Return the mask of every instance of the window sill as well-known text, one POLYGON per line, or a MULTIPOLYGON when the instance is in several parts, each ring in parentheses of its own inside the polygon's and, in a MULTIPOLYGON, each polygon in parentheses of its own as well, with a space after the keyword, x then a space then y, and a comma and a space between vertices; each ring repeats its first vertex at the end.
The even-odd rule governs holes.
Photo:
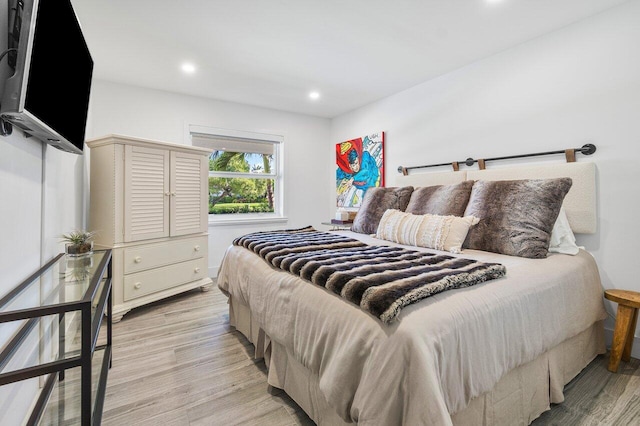
POLYGON ((288 222, 288 217, 257 217, 227 218, 223 219, 219 218, 212 219, 210 216, 208 224, 210 227, 221 226, 249 225, 263 224, 280 223, 284 223, 288 222))

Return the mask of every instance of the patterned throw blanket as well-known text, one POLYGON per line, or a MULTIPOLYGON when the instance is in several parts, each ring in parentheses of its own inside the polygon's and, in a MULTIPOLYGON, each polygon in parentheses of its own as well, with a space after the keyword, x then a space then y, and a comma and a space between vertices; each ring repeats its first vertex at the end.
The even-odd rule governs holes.
POLYGON ((403 307, 446 290, 471 286, 489 280, 502 277, 506 274, 506 268, 501 264, 487 263, 428 252, 421 252, 399 247, 381 246, 371 246, 343 235, 317 231, 310 226, 302 229, 252 233, 236 239, 233 243, 253 251, 275 267, 294 274, 315 284, 325 287, 380 319, 383 323, 388 324, 394 321, 403 307))

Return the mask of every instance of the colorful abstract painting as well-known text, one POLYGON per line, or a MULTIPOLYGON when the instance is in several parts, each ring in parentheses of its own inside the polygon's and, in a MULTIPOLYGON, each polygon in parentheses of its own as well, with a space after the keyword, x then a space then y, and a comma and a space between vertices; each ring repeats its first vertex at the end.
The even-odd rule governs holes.
POLYGON ((383 153, 384 147, 384 132, 380 132, 336 144, 336 176, 337 206, 345 208, 359 208, 367 188, 384 186, 384 157, 383 153))

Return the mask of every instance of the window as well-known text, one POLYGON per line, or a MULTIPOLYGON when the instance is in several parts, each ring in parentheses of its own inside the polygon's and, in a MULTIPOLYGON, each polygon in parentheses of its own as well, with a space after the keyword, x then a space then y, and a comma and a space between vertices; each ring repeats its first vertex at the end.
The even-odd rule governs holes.
POLYGON ((193 145, 211 149, 209 160, 209 208, 210 220, 232 221, 248 219, 258 219, 281 218, 283 214, 281 158, 282 136, 190 126, 189 131, 193 145))

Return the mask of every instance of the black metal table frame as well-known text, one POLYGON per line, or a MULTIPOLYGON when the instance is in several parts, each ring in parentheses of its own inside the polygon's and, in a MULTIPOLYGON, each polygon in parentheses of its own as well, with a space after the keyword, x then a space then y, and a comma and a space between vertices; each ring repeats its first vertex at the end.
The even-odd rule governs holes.
MULTIPOLYGON (((49 374, 29 418, 27 424, 37 424, 44 411, 47 402, 55 383, 56 372, 60 381, 64 380, 64 370, 80 366, 81 370, 81 425, 100 424, 106 388, 106 378, 108 370, 111 366, 112 330, 112 267, 111 250, 107 250, 97 269, 100 272, 94 275, 82 299, 71 302, 64 302, 42 307, 35 307, 0 313, 0 323, 22 320, 27 320, 7 343, 4 350, 0 354, 0 372, 37 322, 39 317, 58 314, 60 325, 66 312, 81 311, 81 346, 80 355, 65 359, 64 326, 59 327, 59 359, 48 363, 0 374, 0 386, 49 374), (105 352, 98 380, 95 406, 92 413, 91 371, 93 352, 104 349, 105 352), (96 346, 100 328, 105 310, 107 315, 107 344, 96 346), (91 304, 104 277, 105 270, 107 275, 93 318, 87 321, 91 314, 91 304)), ((5 306, 24 291, 34 281, 50 269, 66 255, 62 253, 52 259, 11 291, 0 300, 0 309, 5 306)))

